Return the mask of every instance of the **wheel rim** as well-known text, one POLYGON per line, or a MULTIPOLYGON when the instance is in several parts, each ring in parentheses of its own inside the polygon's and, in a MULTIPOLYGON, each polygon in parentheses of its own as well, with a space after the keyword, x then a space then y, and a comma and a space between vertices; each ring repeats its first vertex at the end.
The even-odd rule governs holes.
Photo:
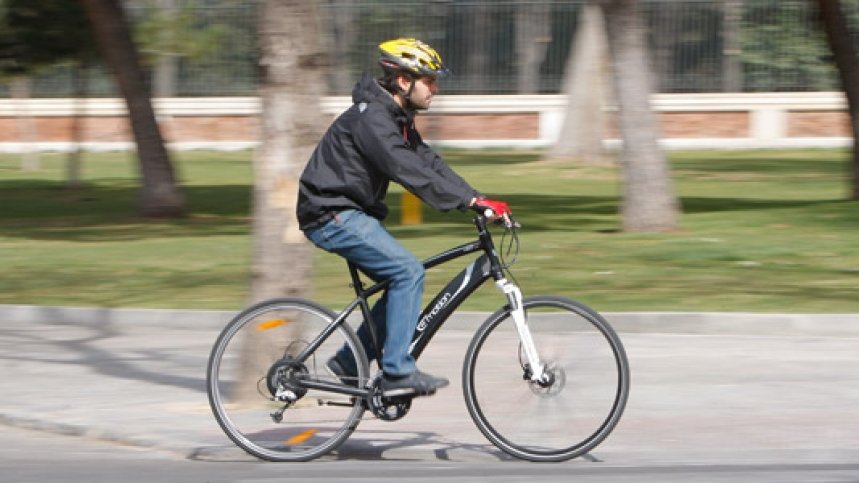
POLYGON ((527 381, 523 376, 528 373, 512 320, 507 313, 496 314, 478 333, 469 351, 464 373, 464 387, 468 409, 481 431, 497 446, 518 457, 535 460, 561 460, 581 455, 599 444, 615 426, 623 410, 628 392, 628 366, 622 349, 611 330, 591 324, 592 315, 576 305, 553 299, 526 301, 529 325, 538 350, 554 379, 550 385, 527 381))
MULTIPOLYGON (((297 355, 334 317, 322 308, 297 304, 282 303, 250 310, 226 329, 213 350, 208 373, 208 393, 214 415, 224 431, 236 444, 255 456, 276 461, 299 461, 315 458, 333 449, 351 433, 363 412, 362 404, 348 396, 306 389, 296 390, 294 385, 286 384, 298 399, 283 411, 283 419, 279 422, 271 416, 286 405, 286 401, 271 401, 274 385, 291 379, 280 374, 290 366, 284 362, 297 355)), ((354 347, 357 342, 348 331, 340 329, 334 332, 311 357, 302 363, 296 373, 303 377, 333 382, 338 382, 325 368, 325 363, 345 342, 354 347)), ((359 364, 359 378, 366 379, 366 364, 359 364)))

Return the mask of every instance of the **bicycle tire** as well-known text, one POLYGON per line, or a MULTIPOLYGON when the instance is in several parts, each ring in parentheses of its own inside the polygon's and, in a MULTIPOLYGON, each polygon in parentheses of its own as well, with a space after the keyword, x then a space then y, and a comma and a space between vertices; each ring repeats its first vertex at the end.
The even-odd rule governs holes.
POLYGON ((341 324, 302 365, 294 364, 290 359, 306 347, 336 316, 332 311, 315 303, 301 299, 282 298, 264 301, 242 311, 224 328, 214 344, 207 367, 207 391, 210 405, 216 420, 228 437, 238 446, 254 456, 271 461, 307 461, 321 456, 338 447, 356 429, 365 408, 362 398, 315 390, 299 389, 294 392, 306 391, 296 402, 282 412, 282 420, 278 422, 272 414, 286 404, 273 400, 272 380, 277 380, 277 368, 303 377, 337 383, 337 378, 325 368, 326 361, 345 343, 356 357, 358 371, 356 383, 362 385, 367 382, 368 364, 363 349, 353 330, 346 324, 341 324))
POLYGON ((617 425, 625 407, 630 387, 629 364, 622 344, 616 333, 600 315, 583 304, 562 297, 538 296, 523 300, 527 322, 541 360, 549 366, 554 376, 553 385, 543 387, 528 380, 526 361, 512 317, 510 307, 506 306, 492 314, 476 332, 466 352, 462 380, 466 405, 473 420, 482 433, 500 449, 515 457, 532 461, 563 461, 583 455, 601 443, 617 425))

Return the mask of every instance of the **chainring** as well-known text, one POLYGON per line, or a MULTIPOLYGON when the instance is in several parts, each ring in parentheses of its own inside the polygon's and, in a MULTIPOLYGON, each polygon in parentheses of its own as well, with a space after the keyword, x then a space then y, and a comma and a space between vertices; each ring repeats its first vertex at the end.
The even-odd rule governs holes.
POLYGON ((386 421, 395 421, 400 419, 406 415, 410 409, 413 396, 384 397, 382 394, 381 383, 382 377, 380 373, 372 379, 369 385, 371 388, 371 394, 367 399, 367 404, 372 413, 379 419, 386 421))

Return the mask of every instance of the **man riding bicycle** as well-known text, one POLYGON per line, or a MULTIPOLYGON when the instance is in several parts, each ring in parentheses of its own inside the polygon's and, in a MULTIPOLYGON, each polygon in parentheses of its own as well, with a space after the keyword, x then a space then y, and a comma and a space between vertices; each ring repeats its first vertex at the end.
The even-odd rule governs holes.
MULTIPOLYGON (((419 260, 390 235, 381 223, 389 213, 384 201, 390 181, 397 182, 433 208, 443 211, 475 209, 481 211, 489 209, 498 217, 510 212, 507 203, 485 199, 453 170, 423 141, 414 124, 416 111, 428 109, 438 89, 437 80, 449 73, 439 54, 428 45, 415 39, 401 38, 379 44, 382 77, 375 79, 365 73, 352 91, 353 105, 336 119, 324 135, 311 157, 300 179, 297 213, 301 229, 314 244, 352 262, 376 282, 389 280, 388 288, 370 311, 383 353, 377 354, 366 321, 357 332, 370 361, 379 357, 384 375, 380 385, 385 396, 430 395, 450 383, 447 379, 430 375, 418 370, 408 348, 419 317, 424 284, 424 268, 419 260)), ((351 352, 345 347, 327 362, 328 369, 344 381, 353 381, 357 372, 351 352)))

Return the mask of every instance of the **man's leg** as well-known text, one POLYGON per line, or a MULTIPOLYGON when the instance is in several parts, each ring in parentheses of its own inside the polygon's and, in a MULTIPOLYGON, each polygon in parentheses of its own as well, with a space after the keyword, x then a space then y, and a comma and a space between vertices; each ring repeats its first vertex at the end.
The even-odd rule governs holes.
POLYGON ((308 234, 309 238, 320 247, 340 255, 356 264, 376 281, 389 280, 385 305, 373 307, 378 314, 384 307, 386 334, 384 339, 382 365, 386 374, 394 376, 408 375, 416 371, 414 359, 407 351, 417 322, 423 290, 424 270, 420 261, 391 236, 377 220, 359 211, 350 210, 341 213, 332 221, 308 234))
MULTIPOLYGON (((392 239, 403 252, 390 260, 393 264, 382 277, 390 281, 386 292, 385 317, 385 336, 383 345, 382 366, 385 373, 394 376, 403 376, 416 372, 415 360, 409 352, 409 348, 420 311, 424 284, 424 269, 421 262, 392 239)), ((384 249, 390 255, 394 255, 396 251, 393 246, 384 249)))
MULTIPOLYGON (((387 295, 386 293, 371 307, 370 316, 374 324, 376 336, 376 343, 380 345, 384 344, 386 333, 386 305, 387 295)), ((371 338, 370 329, 366 319, 359 327, 357 331, 357 335, 364 349, 370 363, 378 357, 376 349, 376 345, 371 338)), ((356 363, 351 350, 348 345, 344 344, 336 354, 337 360, 341 367, 346 371, 347 375, 354 376, 357 372, 356 363)))

